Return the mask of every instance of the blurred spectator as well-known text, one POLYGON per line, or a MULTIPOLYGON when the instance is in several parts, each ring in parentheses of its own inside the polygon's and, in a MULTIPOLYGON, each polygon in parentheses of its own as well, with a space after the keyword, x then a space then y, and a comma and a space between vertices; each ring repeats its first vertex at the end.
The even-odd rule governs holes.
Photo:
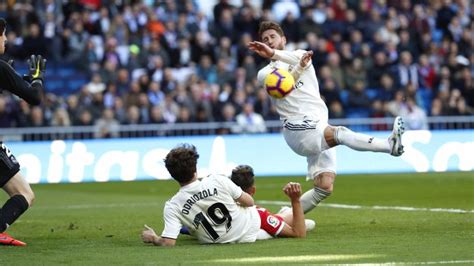
POLYGON ((80 113, 79 118, 77 122, 77 125, 80 126, 89 126, 93 125, 93 118, 91 114, 91 112, 86 109, 83 109, 80 113))
MULTIPOLYGON (((372 104, 372 111, 370 115, 371 118, 382 118, 386 117, 385 110, 383 102, 379 100, 375 100, 372 104)), ((382 124, 375 124, 371 126, 371 129, 377 131, 381 131, 388 130, 388 128, 387 124, 386 124, 380 123, 382 124)))
POLYGON ((41 33, 40 25, 36 24, 31 24, 29 27, 29 35, 26 36, 23 41, 22 50, 23 54, 23 58, 27 58, 30 55, 41 55, 46 56, 48 50, 46 45, 46 41, 44 37, 41 33))
POLYGON ((359 58, 355 58, 350 66, 347 67, 344 73, 345 83, 346 84, 351 85, 349 84, 354 84, 358 81, 362 82, 365 88, 368 84, 366 82, 367 79, 366 70, 363 66, 363 61, 359 58))
POLYGON ((410 97, 406 100, 406 105, 403 105, 402 109, 400 111, 400 115, 404 118, 406 127, 409 130, 424 130, 428 129, 427 116, 425 111, 417 105, 414 99, 410 97))
POLYGON ((386 74, 382 75, 382 76, 380 80, 381 88, 378 89, 380 89, 377 93, 377 98, 378 98, 384 101, 390 101, 394 96, 396 90, 395 85, 393 79, 390 75, 386 74))
POLYGON ((369 86, 372 88, 377 88, 381 87, 380 80, 383 74, 390 74, 390 67, 388 63, 387 62, 387 58, 385 53, 381 51, 375 53, 373 67, 367 71, 368 75, 369 82, 369 86))
POLYGON ((112 109, 106 109, 102 112, 102 117, 98 119, 95 123, 95 138, 112 138, 119 137, 119 121, 118 121, 114 118, 114 114, 112 109))
POLYGON ((368 97, 365 93, 365 90, 364 85, 362 81, 357 81, 353 86, 349 93, 348 104, 349 107, 354 108, 359 108, 368 109, 370 106, 370 101, 368 97))
POLYGON ((331 72, 331 75, 338 87, 345 89, 346 88, 345 86, 344 75, 342 67, 340 65, 340 57, 338 53, 334 52, 333 52, 328 55, 328 65, 331 72))
POLYGON ((399 86, 404 87, 410 84, 414 85, 416 89, 417 88, 419 84, 419 79, 417 66, 412 62, 412 56, 409 51, 405 51, 401 53, 401 58, 400 63, 398 66, 398 70, 399 86))
POLYGON ((55 111, 52 118, 51 125, 57 127, 57 126, 64 127, 71 126, 72 124, 68 113, 66 109, 62 108, 59 108, 55 110, 55 111))
POLYGON ((329 106, 329 118, 333 119, 344 118, 345 116, 344 110, 342 105, 341 102, 337 101, 333 101, 329 106))
MULTIPOLYGON (((336 84, 333 79, 329 78, 331 79, 326 79, 320 92, 325 101, 328 106, 332 104, 334 102, 341 102, 340 92, 338 88, 337 89, 336 84)), ((352 84, 354 83, 349 83, 352 84)))
POLYGON ((140 111, 138 107, 134 105, 127 107, 127 112, 126 117, 125 124, 130 125, 135 125, 140 124, 140 111))
POLYGON ((236 118, 237 124, 238 122, 239 128, 236 130, 241 133, 261 133, 266 132, 266 128, 265 123, 262 116, 259 114, 254 112, 253 104, 249 103, 245 103, 243 107, 242 113, 238 114, 236 118))
POLYGON ((386 107, 388 112, 393 116, 399 116, 402 108, 406 108, 404 106, 405 104, 404 99, 405 101, 405 96, 403 91, 397 91, 395 94, 394 99, 388 102, 387 107, 386 107))
POLYGON ((436 76, 434 68, 430 65, 428 57, 425 55, 421 55, 419 59, 419 73, 420 77, 422 80, 421 82, 425 88, 429 88, 432 89, 433 87, 436 76))
POLYGON ((28 126, 31 127, 43 127, 48 126, 48 124, 44 117, 44 114, 42 109, 38 106, 33 106, 35 107, 32 107, 29 119, 29 123, 28 126))

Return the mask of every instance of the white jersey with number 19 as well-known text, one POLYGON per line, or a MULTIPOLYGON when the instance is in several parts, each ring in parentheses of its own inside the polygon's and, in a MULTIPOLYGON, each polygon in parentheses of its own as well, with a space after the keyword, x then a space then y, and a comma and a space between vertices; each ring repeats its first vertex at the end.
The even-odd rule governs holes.
POLYGON ((178 237, 181 227, 186 226, 192 234, 202 243, 225 243, 248 242, 254 242, 260 227, 260 218, 255 206, 251 207, 241 207, 234 201, 242 195, 242 189, 233 183, 228 177, 220 175, 210 175, 202 180, 198 180, 180 188, 177 194, 170 199, 165 205, 164 212, 165 227, 161 235, 163 237, 175 239, 178 237))
POLYGON ((264 81, 266 77, 273 69, 280 68, 290 71, 295 77, 295 89, 288 95, 281 99, 271 99, 276 108, 280 116, 281 120, 293 120, 312 119, 316 121, 320 120, 327 122, 328 118, 328 110, 326 105, 320 95, 318 82, 313 65, 311 63, 303 70, 299 65, 300 59, 306 51, 302 50, 291 51, 279 50, 275 50, 275 53, 270 63, 259 71, 257 77, 260 85, 264 86, 264 81))

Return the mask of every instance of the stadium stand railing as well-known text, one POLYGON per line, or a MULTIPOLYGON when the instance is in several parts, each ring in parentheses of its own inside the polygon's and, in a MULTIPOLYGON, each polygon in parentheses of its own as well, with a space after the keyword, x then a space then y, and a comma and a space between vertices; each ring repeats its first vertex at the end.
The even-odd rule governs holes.
MULTIPOLYGON (((102 130, 96 126, 47 127, 9 128, 1 128, 0 133, 4 141, 42 141, 60 139, 80 139, 109 138, 113 137, 120 138, 156 137, 177 136, 204 135, 235 134, 244 134, 246 133, 239 124, 232 122, 211 122, 207 123, 156 124, 121 125, 113 131, 108 131, 106 135, 101 135, 102 130)), ((390 130, 393 122, 393 118, 388 117, 386 118, 362 118, 340 119, 332 119, 328 122, 333 125, 345 126, 357 131, 377 131, 390 130)), ((428 117, 426 122, 429 130, 447 130, 470 129, 474 129, 474 116, 442 116, 438 117, 428 117)), ((267 133, 274 133, 280 131, 282 122, 277 120, 275 121, 266 121, 267 133)))

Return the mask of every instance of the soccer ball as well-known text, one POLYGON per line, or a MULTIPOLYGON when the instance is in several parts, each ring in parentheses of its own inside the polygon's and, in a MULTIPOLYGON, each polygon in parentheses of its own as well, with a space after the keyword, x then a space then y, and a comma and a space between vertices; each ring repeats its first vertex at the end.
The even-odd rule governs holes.
POLYGON ((293 91, 295 82, 293 76, 286 70, 279 68, 274 70, 266 76, 265 81, 265 88, 268 94, 274 98, 280 99, 285 97, 293 91))

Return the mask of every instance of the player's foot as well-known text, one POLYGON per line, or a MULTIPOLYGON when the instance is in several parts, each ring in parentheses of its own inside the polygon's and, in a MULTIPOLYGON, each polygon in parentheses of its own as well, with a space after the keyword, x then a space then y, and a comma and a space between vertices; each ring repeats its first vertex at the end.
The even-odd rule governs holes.
POLYGON ((392 132, 388 140, 390 144, 391 148, 391 155, 394 156, 401 156, 404 152, 404 148, 402 144, 402 138, 401 138, 405 130, 404 126, 404 122, 402 118, 398 115, 395 119, 392 132))
POLYGON ((305 224, 307 233, 309 231, 315 230, 314 229, 316 225, 316 222, 313 220, 309 219, 305 219, 305 224))
POLYGON ((6 233, 0 233, 0 245, 4 245, 21 246, 26 246, 27 244, 21 241, 17 240, 13 238, 9 235, 6 233))

